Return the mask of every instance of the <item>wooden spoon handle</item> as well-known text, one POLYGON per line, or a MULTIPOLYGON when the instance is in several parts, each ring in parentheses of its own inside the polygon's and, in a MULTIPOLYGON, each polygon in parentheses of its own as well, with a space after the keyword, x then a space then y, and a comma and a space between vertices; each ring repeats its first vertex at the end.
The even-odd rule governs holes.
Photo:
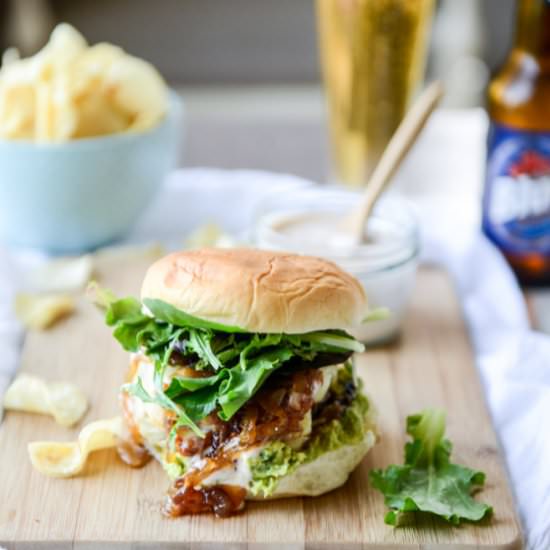
POLYGON ((439 102, 443 94, 443 87, 439 81, 435 81, 424 90, 407 113, 390 140, 366 185, 364 193, 359 204, 353 212, 349 220, 349 228, 358 244, 364 240, 364 224, 371 213, 375 203, 393 176, 423 128, 429 117, 439 102))

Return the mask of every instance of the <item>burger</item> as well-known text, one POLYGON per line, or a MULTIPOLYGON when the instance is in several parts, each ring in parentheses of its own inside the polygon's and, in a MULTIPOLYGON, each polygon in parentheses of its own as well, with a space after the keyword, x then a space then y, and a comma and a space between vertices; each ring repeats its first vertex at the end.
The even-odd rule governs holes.
POLYGON ((148 453, 159 461, 172 481, 163 510, 169 516, 209 512, 225 517, 242 509, 246 499, 262 500, 301 495, 317 496, 342 485, 377 439, 372 407, 362 390, 362 383, 355 375, 351 356, 364 348, 346 330, 362 321, 366 311, 366 298, 359 282, 330 262, 318 258, 249 249, 204 249, 170 254, 153 264, 146 273, 140 298, 109 299, 105 317, 119 343, 132 354, 126 383, 121 387, 121 401, 130 441, 119 447, 122 458, 135 465, 148 453))

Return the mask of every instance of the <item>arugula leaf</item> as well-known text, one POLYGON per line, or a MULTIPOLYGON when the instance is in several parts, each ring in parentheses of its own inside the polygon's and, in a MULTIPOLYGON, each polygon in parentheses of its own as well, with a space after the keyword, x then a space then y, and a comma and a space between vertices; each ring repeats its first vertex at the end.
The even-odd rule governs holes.
POLYGON ((208 365, 209 365, 217 371, 224 367, 212 349, 211 342, 213 335, 210 331, 201 331, 192 329, 189 332, 188 346, 208 365))
POLYGON ((123 388, 142 400, 155 403, 177 414, 177 420, 172 429, 172 438, 179 427, 186 426, 202 436, 197 423, 216 409, 223 420, 229 420, 260 388, 272 373, 289 361, 314 365, 326 360, 329 355, 334 362, 346 361, 352 351, 362 351, 364 347, 343 331, 331 330, 302 334, 260 334, 248 333, 238 328, 210 322, 191 316, 160 300, 144 299, 144 308, 139 300, 130 297, 117 300, 113 294, 96 287, 96 293, 102 292, 101 308, 105 309, 106 323, 114 328, 114 336, 127 351, 145 353, 155 364, 154 395, 149 395, 139 380, 123 388), (171 355, 175 350, 189 360, 189 364, 196 370, 210 369, 214 371, 213 375, 200 378, 174 376, 168 387, 164 388, 164 377, 171 355))
POLYGON ((308 342, 314 346, 318 346, 327 350, 336 350, 341 349, 350 350, 356 352, 363 352, 365 349, 364 345, 359 342, 342 331, 318 332, 305 334, 300 336, 302 342, 308 342))
POLYGON ((190 428, 200 437, 205 436, 195 423, 199 420, 195 416, 185 409, 180 408, 181 403, 175 403, 165 395, 156 391, 154 395, 149 394, 143 385, 142 379, 138 376, 136 380, 132 383, 124 384, 120 390, 137 397, 145 403, 155 404, 167 409, 172 410, 178 415, 177 423, 179 427, 186 426, 190 428))
MULTIPOLYGON (((146 403, 154 403, 165 409, 172 410, 177 416, 177 420, 176 424, 178 427, 185 426, 189 427, 194 433, 200 437, 204 437, 204 434, 184 409, 177 404, 165 393, 163 385, 164 375, 171 354, 174 346, 182 332, 181 329, 173 334, 170 342, 161 357, 155 360, 155 368, 153 380, 155 388, 154 395, 149 394, 143 385, 141 378, 139 376, 134 384, 125 384, 121 390, 126 391, 139 398, 146 403)), ((171 439, 172 441, 176 430, 174 426, 171 431, 171 439)))
POLYGON ((121 387, 121 391, 123 391, 129 394, 137 397, 145 403, 151 403, 156 404, 157 400, 147 392, 143 385, 142 378, 138 376, 134 382, 125 384, 121 387))
POLYGON ((391 509, 384 518, 387 524, 398 525, 402 513, 418 511, 431 513, 441 517, 453 524, 458 525, 464 520, 476 522, 493 513, 491 506, 474 500, 471 495, 475 489, 483 486, 486 474, 450 462, 452 445, 449 440, 443 439, 445 430, 445 412, 429 409, 420 413, 407 418, 407 432, 413 439, 405 445, 405 462, 403 466, 391 465, 385 470, 374 470, 370 472, 371 484, 385 495, 385 504, 391 509))
POLYGON ((212 376, 199 378, 187 377, 173 377, 169 386, 165 391, 166 395, 172 399, 182 394, 191 392, 195 392, 209 386, 214 386, 221 380, 229 375, 229 369, 222 369, 217 374, 212 376))
POLYGON ((244 347, 240 353, 239 360, 242 369, 245 370, 247 367, 247 363, 249 356, 254 354, 266 347, 278 346, 282 340, 282 334, 266 334, 262 335, 258 334, 253 334, 251 339, 248 344, 244 347))
POLYGON ((293 355, 290 349, 280 348, 267 352, 256 358, 247 362, 245 369, 242 369, 240 365, 229 370, 229 378, 221 382, 219 390, 219 396, 218 401, 221 409, 218 414, 221 419, 227 421, 254 395, 272 372, 278 368, 293 355))
POLYGON ((218 394, 217 393, 217 388, 212 386, 206 386, 199 390, 181 395, 176 398, 175 402, 182 407, 192 420, 196 422, 204 418, 214 411, 217 405, 218 394))
POLYGON ((155 365, 154 382, 157 394, 162 403, 164 401, 164 407, 172 410, 176 413, 177 417, 176 425, 171 428, 170 441, 174 440, 178 427, 185 426, 191 428, 194 433, 200 437, 204 437, 204 433, 196 424, 194 419, 190 417, 185 409, 175 403, 168 397, 164 391, 164 377, 165 371, 168 365, 169 359, 178 340, 184 331, 178 328, 173 334, 169 345, 166 349, 162 358, 155 361, 155 365))
POLYGON ((177 326, 204 329, 208 329, 230 333, 246 333, 247 331, 241 328, 222 324, 198 318, 188 314, 161 300, 145 298, 143 301, 146 306, 156 318, 177 326))

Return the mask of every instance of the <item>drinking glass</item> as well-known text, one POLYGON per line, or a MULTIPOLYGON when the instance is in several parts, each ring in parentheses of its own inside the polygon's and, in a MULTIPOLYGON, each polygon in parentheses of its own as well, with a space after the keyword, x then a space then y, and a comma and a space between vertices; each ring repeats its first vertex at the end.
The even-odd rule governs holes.
POLYGON ((364 185, 408 107, 411 98, 419 84, 424 71, 427 44, 433 8, 433 0, 317 0, 317 14, 321 61, 328 106, 335 181, 355 187, 364 185))

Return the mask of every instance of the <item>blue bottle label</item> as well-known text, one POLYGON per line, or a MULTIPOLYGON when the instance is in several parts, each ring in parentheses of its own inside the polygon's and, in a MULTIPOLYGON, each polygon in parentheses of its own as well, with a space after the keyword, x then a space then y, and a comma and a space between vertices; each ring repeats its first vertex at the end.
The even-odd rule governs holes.
POLYGON ((550 132, 534 132, 518 130, 492 123, 488 140, 487 170, 483 202, 483 230, 503 251, 519 255, 530 253, 550 255, 550 132))

